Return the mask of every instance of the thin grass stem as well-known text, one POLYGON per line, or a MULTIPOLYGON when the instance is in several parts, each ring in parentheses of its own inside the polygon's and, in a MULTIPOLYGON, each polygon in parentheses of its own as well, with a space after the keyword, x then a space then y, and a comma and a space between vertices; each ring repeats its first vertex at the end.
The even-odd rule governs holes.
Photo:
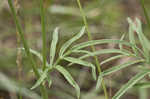
MULTIPOLYGON (((77 0, 78 5, 83 18, 84 23, 87 31, 88 39, 91 40, 93 39, 91 34, 89 30, 89 27, 87 21, 86 16, 83 10, 82 6, 80 2, 80 0, 77 0)), ((98 71, 99 75, 101 72, 101 70, 99 61, 97 56, 94 56, 94 57, 98 71)), ((103 79, 102 84, 102 86, 104 91, 105 97, 105 99, 108 99, 108 95, 104 81, 103 79)), ((95 47, 93 46, 91 46, 92 51, 95 52, 95 47)))
MULTIPOLYGON (((25 40, 23 32, 20 24, 16 13, 15 9, 13 5, 12 0, 8 0, 8 3, 13 16, 16 26, 18 32, 21 40, 25 49, 25 51, 29 60, 30 60, 31 65, 33 70, 35 74, 39 79, 40 75, 36 67, 36 65, 33 59, 28 46, 26 40, 25 40)), ((48 99, 47 93, 46 92, 46 88, 45 87, 41 85, 40 89, 43 97, 43 99, 48 99)))
POLYGON ((46 66, 46 29, 45 16, 45 12, 43 4, 44 4, 43 1, 44 0, 40 0, 40 12, 41 20, 42 34, 42 52, 43 56, 42 54, 43 58, 43 70, 45 70, 46 66))
POLYGON ((144 0, 140 0, 141 5, 144 12, 145 17, 148 25, 150 29, 150 19, 147 12, 144 4, 144 0))

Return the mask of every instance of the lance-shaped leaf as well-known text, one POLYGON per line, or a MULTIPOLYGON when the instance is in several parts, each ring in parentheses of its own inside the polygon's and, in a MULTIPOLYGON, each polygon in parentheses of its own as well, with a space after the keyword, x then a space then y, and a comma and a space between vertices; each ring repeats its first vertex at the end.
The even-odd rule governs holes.
MULTIPOLYGON (((136 18, 135 22, 132 22, 132 26, 134 30, 138 35, 138 37, 142 46, 144 53, 144 55, 147 60, 148 62, 149 60, 149 53, 150 49, 149 45, 150 43, 148 39, 146 38, 144 34, 143 34, 141 21, 137 18, 136 18), (136 24, 135 25, 135 23, 136 23, 136 24)), ((132 21, 132 20, 131 19, 131 21, 132 21)))
MULTIPOLYGON (((131 53, 126 50, 112 49, 104 49, 100 50, 97 51, 93 52, 92 52, 81 50, 74 50, 71 52, 76 53, 86 53, 86 54, 78 58, 80 59, 84 59, 89 57, 92 56, 104 54, 108 54, 113 53, 122 54, 126 56, 135 56, 135 55, 131 53)), ((73 64, 74 63, 70 63, 69 66, 73 64)))
POLYGON ((146 75, 150 73, 150 71, 146 70, 148 71, 143 71, 137 74, 126 83, 115 95, 115 97, 114 95, 112 99, 119 99, 127 90, 131 88, 140 80, 146 75))
MULTIPOLYGON (((42 55, 37 51, 30 48, 29 50, 30 52, 31 53, 36 56, 42 61, 40 62, 43 62, 42 55)), ((18 48, 20 49, 24 51, 26 50, 23 48, 18 48)), ((46 62, 47 67, 48 65, 48 63, 46 62)))
POLYGON ((40 85, 41 85, 42 82, 45 81, 46 77, 47 79, 47 74, 49 70, 50 70, 54 69, 52 67, 50 68, 46 68, 42 73, 40 76, 40 77, 32 87, 31 89, 34 89, 40 85))
MULTIPOLYGON (((121 37, 120 41, 123 41, 124 37, 125 39, 125 35, 124 33, 121 37)), ((119 45, 120 50, 124 49, 123 48, 121 42, 119 45)))
POLYGON ((83 36, 85 29, 85 27, 83 27, 80 32, 71 39, 67 41, 67 42, 63 44, 60 50, 59 56, 62 57, 64 53, 70 45, 81 37, 83 36))
POLYGON ((124 41, 109 39, 103 39, 101 40, 93 40, 85 42, 75 45, 70 49, 74 50, 78 50, 92 45, 102 44, 109 43, 114 43, 119 44, 119 43, 123 44, 127 46, 131 46, 130 47, 135 45, 132 44, 124 41))
POLYGON ((53 37, 50 50, 50 66, 52 66, 54 61, 56 50, 56 48, 58 40, 58 28, 57 28, 54 30, 53 37))
POLYGON ((108 58, 100 63, 102 65, 113 60, 126 56, 128 55, 118 55, 116 56, 115 56, 108 58))
POLYGON ((92 75, 95 80, 96 80, 96 69, 94 65, 92 63, 85 61, 75 58, 71 57, 64 57, 64 60, 74 63, 79 64, 85 66, 93 68, 92 69, 92 75))
MULTIPOLYGON (((136 19, 137 26, 134 26, 137 33, 138 33, 139 38, 139 40, 141 36, 141 41, 143 38, 143 43, 145 47, 149 50, 150 50, 150 45, 149 47, 150 42, 143 33, 142 29, 142 25, 141 21, 137 18, 136 19)), ((142 41, 141 42, 142 44, 142 41)))
MULTIPOLYGON (((42 61, 44 61, 42 59, 42 55, 38 52, 30 48, 30 52, 36 56, 42 61)), ((18 48, 24 51, 26 49, 22 48, 18 48)))
MULTIPOLYGON (((131 56, 129 55, 134 56, 134 54, 132 54, 129 52, 125 50, 113 49, 104 49, 100 50, 97 51, 93 52, 92 52, 81 57, 80 58, 82 59, 92 56, 104 54, 116 53, 125 55, 129 56, 131 56)), ((75 52, 77 51, 72 51, 75 52)))
MULTIPOLYGON (((128 20, 129 26, 129 37, 130 43, 135 45, 136 46, 135 36, 134 33, 135 35, 135 30, 134 30, 132 21, 129 17, 127 20, 128 20)), ((132 47, 133 50, 136 55, 138 55, 138 53, 137 49, 134 48, 136 47, 132 47)))
POLYGON ((134 87, 139 88, 150 88, 150 82, 144 82, 142 83, 138 83, 134 85, 134 87))
POLYGON ((97 91, 100 87, 103 80, 103 77, 101 73, 100 74, 98 77, 97 83, 96 85, 96 89, 97 91))
POLYGON ((80 89, 78 85, 72 77, 71 75, 66 69, 59 65, 55 66, 54 68, 60 72, 72 86, 76 89, 77 97, 79 99, 80 95, 80 89))
POLYGON ((105 76, 120 70, 129 66, 137 63, 144 62, 146 60, 134 60, 136 61, 132 61, 122 64, 121 64, 117 66, 113 66, 113 67, 102 72, 103 76, 105 76))
POLYGON ((52 83, 52 81, 50 77, 47 77, 48 85, 49 89, 51 87, 52 83))

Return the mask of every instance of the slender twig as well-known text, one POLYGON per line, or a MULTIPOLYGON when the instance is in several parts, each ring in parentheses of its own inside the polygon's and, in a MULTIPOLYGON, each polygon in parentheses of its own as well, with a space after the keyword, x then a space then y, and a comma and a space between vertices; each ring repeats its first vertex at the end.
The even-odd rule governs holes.
POLYGON ((45 16, 45 12, 43 4, 43 0, 40 0, 40 10, 41 20, 42 34, 42 41, 43 39, 42 44, 42 53, 43 55, 42 54, 43 58, 43 70, 45 70, 46 66, 46 29, 45 16))
MULTIPOLYGON (((22 29, 17 16, 16 13, 15 9, 13 5, 12 0, 8 0, 8 3, 12 13, 14 20, 16 24, 16 27, 22 42, 25 49, 25 51, 29 59, 33 70, 35 74, 39 79, 40 75, 37 68, 36 69, 36 65, 33 59, 28 46, 26 41, 24 37, 24 35, 22 31, 22 29)), ((48 99, 48 98, 45 87, 41 85, 41 87, 40 87, 43 98, 44 99, 48 99)))
MULTIPOLYGON (((77 0, 78 5, 83 18, 84 23, 87 31, 88 39, 91 40, 93 39, 91 34, 89 30, 89 27, 87 21, 86 16, 81 5, 80 0, 77 0)), ((99 75, 101 73, 100 62, 99 64, 98 58, 99 57, 95 56, 94 57, 98 71, 99 75)), ((103 79, 102 84, 102 86, 104 91, 105 97, 105 99, 108 99, 108 95, 104 81, 103 79)), ((93 46, 91 46, 92 51, 94 52, 95 51, 95 47, 93 46)))
POLYGON ((148 25, 150 29, 150 19, 147 12, 144 4, 144 0, 140 0, 141 5, 144 12, 145 17, 148 25))

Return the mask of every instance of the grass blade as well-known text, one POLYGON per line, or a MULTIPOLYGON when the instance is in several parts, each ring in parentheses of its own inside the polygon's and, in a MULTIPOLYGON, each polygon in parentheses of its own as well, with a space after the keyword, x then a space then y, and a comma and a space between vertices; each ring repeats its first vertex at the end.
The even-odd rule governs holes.
POLYGON ((57 66, 53 68, 57 68, 55 69, 58 70, 66 79, 72 86, 76 89, 77 97, 79 99, 80 95, 80 89, 78 85, 75 81, 67 70, 61 66, 57 65, 57 66))
POLYGON ((144 62, 144 60, 134 60, 136 61, 131 61, 117 66, 115 66, 102 72, 103 76, 105 76, 120 70, 129 66, 137 63, 144 62))
MULTIPOLYGON (((117 49, 102 49, 104 50, 100 50, 93 52, 89 53, 91 54, 87 54, 85 55, 80 57, 80 59, 83 59, 88 57, 97 55, 104 54, 116 53, 125 55, 129 56, 132 55, 130 56, 134 55, 126 51, 124 51, 117 49)), ((72 51, 75 52, 77 51, 72 51)))
MULTIPOLYGON (((32 68, 36 76, 39 77, 40 76, 36 67, 36 64, 35 64, 31 54, 30 55, 30 51, 26 41, 24 37, 24 35, 20 24, 18 18, 16 14, 16 12, 13 5, 12 0, 8 0, 8 3, 12 13, 14 20, 16 24, 17 29, 22 42, 25 49, 25 51, 31 63, 32 68)), ((42 94, 43 98, 44 99, 48 99, 47 96, 46 90, 44 86, 41 86, 40 90, 42 94)))
POLYGON ((51 87, 52 83, 52 81, 50 77, 47 77, 48 85, 49 89, 51 87))
POLYGON ((41 84, 44 80, 45 78, 46 80, 48 69, 46 69, 42 74, 40 77, 36 82, 31 88, 31 90, 34 89, 40 85, 41 85, 41 84))
MULTIPOLYGON (((144 55, 148 62, 149 62, 149 53, 150 49, 149 45, 150 43, 148 39, 147 39, 143 33, 142 29, 142 25, 141 21, 137 18, 136 19, 136 25, 133 21, 132 24, 132 26, 134 30, 134 32, 135 30, 138 35, 138 37, 142 46, 144 53, 144 55)), ((131 19, 130 18, 130 20, 131 20, 131 19)))
POLYGON ((54 61, 56 50, 56 48, 58 40, 58 28, 57 28, 54 30, 53 37, 50 50, 50 66, 52 66, 54 61))
POLYGON ((128 55, 118 55, 116 56, 115 56, 108 58, 100 63, 102 65, 113 60, 126 56, 128 55))
POLYGON ((134 85, 134 87, 141 88, 150 88, 150 82, 144 82, 142 83, 138 83, 134 85))
MULTIPOLYGON (((135 35, 134 34, 135 32, 133 28, 133 24, 131 19, 130 18, 126 19, 128 20, 129 26, 129 37, 130 43, 135 45, 136 46, 135 35)), ((135 47, 132 47, 133 50, 136 55, 138 55, 137 49, 135 49, 135 47)))
POLYGON ((47 50, 46 45, 46 28, 45 15, 45 11, 44 7, 43 0, 40 0, 40 13, 41 21, 42 35, 42 50, 43 64, 43 71, 46 67, 46 48, 47 50))
MULTIPOLYGON (((100 50, 97 51, 93 52, 92 52, 81 50, 75 50, 71 52, 78 53, 85 53, 87 54, 80 57, 79 58, 79 59, 83 59, 96 55, 106 54, 115 53, 122 54, 126 56, 134 56, 134 54, 132 54, 126 51, 126 50, 112 49, 104 49, 100 50)), ((73 63, 71 63, 67 66, 69 66, 73 65, 73 63)))
POLYGON ((59 56, 62 57, 63 57, 64 52, 65 52, 70 45, 81 37, 82 37, 85 31, 85 27, 83 27, 80 32, 71 39, 69 40, 64 44, 62 46, 60 50, 59 56))
POLYGON ((103 80, 102 74, 100 72, 100 76, 99 74, 96 86, 96 89, 97 91, 100 87, 103 80))
MULTIPOLYGON (((42 61, 40 62, 43 62, 42 55, 37 51, 30 48, 29 50, 31 51, 29 52, 36 56, 42 61)), ((24 51, 26 50, 23 48, 19 48, 24 51)), ((46 61, 46 66, 48 66, 49 65, 46 61)))
POLYGON ((24 37, 24 35, 20 24, 17 16, 15 10, 13 6, 12 0, 8 0, 8 3, 10 7, 14 20, 15 21, 18 32, 21 39, 24 47, 25 49, 25 51, 31 63, 31 65, 33 69, 33 70, 37 77, 38 76, 39 78, 39 74, 37 68, 36 70, 36 66, 34 62, 31 54, 30 55, 30 51, 26 41, 24 37))
MULTIPOLYGON (((121 37, 120 41, 123 41, 124 37, 125 39, 125 35, 124 33, 121 37)), ((121 42, 119 45, 120 50, 124 49, 123 48, 121 42)))
POLYGON ((112 99, 119 99, 127 90, 131 88, 140 80, 146 75, 150 73, 150 71, 143 71, 137 74, 123 86, 115 95, 115 97, 114 95, 112 99))
POLYGON ((71 48, 73 50, 78 50, 92 45, 102 44, 107 43, 118 43, 119 45, 119 43, 132 47, 130 46, 134 46, 134 45, 127 42, 118 40, 108 39, 104 39, 100 40, 93 40, 81 43, 76 45, 71 48))
POLYGON ((144 3, 144 0, 140 0, 140 2, 142 6, 146 20, 149 27, 150 29, 150 20, 148 15, 148 11, 147 13, 144 3))
POLYGON ((73 63, 79 64, 85 66, 93 68, 92 69, 92 75, 95 80, 96 80, 96 69, 94 65, 92 63, 85 61, 75 58, 71 57, 64 57, 65 60, 73 63))
MULTIPOLYGON (((83 8, 81 4, 80 0, 76 0, 80 10, 83 20, 85 26, 87 31, 88 39, 88 40, 92 40, 93 39, 92 36, 91 32, 90 32, 87 20, 86 15, 84 12, 83 8)), ((102 69, 101 71, 101 67, 97 56, 94 56, 95 61, 98 72, 99 73, 101 73, 102 69)), ((108 99, 108 96, 106 88, 104 81, 102 81, 102 86, 104 91, 105 97, 107 99, 108 99)), ((92 52, 95 52, 96 50, 94 46, 94 45, 89 46, 91 47, 92 52)))
MULTIPOLYGON (((30 48, 29 51, 30 49, 30 53, 34 54, 36 56, 42 61, 44 61, 42 59, 42 55, 38 52, 37 51, 30 48)), ((20 49, 24 51, 25 51, 25 48, 18 48, 20 49)))

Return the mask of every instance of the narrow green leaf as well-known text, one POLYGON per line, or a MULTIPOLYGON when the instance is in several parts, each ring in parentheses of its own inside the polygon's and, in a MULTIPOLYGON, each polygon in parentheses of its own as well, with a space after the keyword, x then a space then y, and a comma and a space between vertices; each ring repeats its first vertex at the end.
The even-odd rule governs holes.
MULTIPOLYGON (((130 18, 126 19, 128 20, 129 26, 129 37, 130 43, 135 45, 136 46, 135 35, 134 34, 135 32, 133 28, 133 24, 131 19, 130 18)), ((133 50, 136 55, 138 55, 138 52, 136 48, 135 50, 135 47, 132 47, 133 50)))
POLYGON ((142 83, 138 83, 134 85, 134 87, 141 88, 150 88, 150 82, 144 82, 142 83))
MULTIPOLYGON (((150 49, 149 45, 150 43, 148 39, 147 39, 143 33, 142 29, 142 25, 141 21, 137 18, 136 19, 136 25, 135 22, 132 22, 132 26, 134 30, 134 32, 135 30, 138 35, 138 37, 142 46, 144 53, 144 55, 148 62, 149 60, 149 53, 150 49)), ((132 21, 131 18, 130 20, 132 21)))
MULTIPOLYGON (((86 54, 78 58, 80 59, 84 59, 92 56, 104 54, 116 53, 125 55, 126 56, 134 56, 136 55, 132 54, 129 52, 125 50, 113 49, 104 49, 100 50, 97 51, 93 52, 92 52, 81 50, 74 50, 71 52, 76 53, 86 53, 86 54)), ((71 63, 67 66, 69 66, 73 65, 73 63, 71 63)))
MULTIPOLYGON (((37 51, 30 48, 30 52, 36 56, 42 61, 44 61, 42 59, 42 55, 38 52, 37 51)), ((24 51, 26 50, 23 48, 18 48, 20 49, 24 51)))
POLYGON ((141 5, 143 9, 143 10, 147 23, 150 29, 150 19, 148 13, 148 12, 145 7, 145 2, 144 1, 146 0, 140 0, 141 5))
MULTIPOLYGON (((21 24, 19 22, 15 9, 13 5, 13 4, 12 0, 8 0, 8 3, 12 13, 14 20, 16 24, 17 29, 22 42, 25 49, 25 51, 27 55, 29 60, 30 60, 32 68, 37 78, 38 77, 40 76, 36 67, 36 65, 29 50, 28 44, 27 43, 24 37, 24 35, 22 31, 23 31, 21 27, 21 24)), ((43 98, 47 99, 47 94, 44 86, 41 86, 41 92, 43 96, 43 98)))
POLYGON ((46 69, 42 74, 35 84, 31 87, 31 91, 32 90, 39 86, 40 84, 41 86, 41 84, 44 80, 45 78, 46 80, 47 74, 47 70, 49 69, 46 69))
POLYGON ((49 89, 51 87, 52 83, 52 81, 50 77, 47 77, 48 85, 49 89))
MULTIPOLYGON (((121 37, 120 41, 123 41, 124 37, 125 39, 125 35, 124 33, 121 37)), ((124 49, 123 48, 121 42, 119 45, 120 50, 124 49)))
POLYGON ((85 27, 83 27, 80 32, 71 39, 67 41, 67 42, 63 44, 60 50, 59 56, 62 57, 64 53, 70 45, 81 37, 83 36, 85 29, 85 27))
POLYGON ((91 63, 86 61, 83 61, 83 60, 71 57, 64 57, 64 60, 74 63, 79 64, 85 66, 93 68, 92 69, 92 75, 95 80, 96 80, 96 70, 95 66, 91 63))
POLYGON ((144 62, 144 60, 134 60, 136 61, 131 61, 117 66, 113 66, 113 67, 102 72, 103 76, 105 76, 120 70, 129 66, 137 63, 144 62))
MULTIPOLYGON (((149 47, 150 42, 146 37, 143 32, 142 29, 142 25, 141 21, 137 18, 136 19, 137 27, 135 27, 136 32, 138 33, 139 38, 139 40, 141 36, 141 41, 143 38, 143 43, 146 49, 147 48, 149 51, 150 49, 150 45, 149 47)), ((142 44, 142 41, 141 42, 142 44)))
POLYGON ((88 54, 92 56, 92 52, 85 50, 74 50, 71 52, 76 53, 83 53, 88 54))
POLYGON ((34 89, 40 85, 41 85, 41 84, 47 77, 48 70, 49 71, 53 69, 53 67, 48 67, 50 68, 46 68, 42 73, 40 76, 40 77, 32 87, 31 89, 34 89))
POLYGON ((92 45, 102 44, 107 43, 118 43, 119 45, 119 43, 132 47, 130 46, 135 46, 132 44, 124 41, 109 39, 103 39, 101 40, 93 40, 85 42, 75 45, 70 49, 74 50, 78 50, 92 45))
POLYGON ((115 97, 114 95, 112 99, 119 99, 127 90, 131 88, 140 80, 146 75, 150 73, 150 71, 143 71, 137 74, 126 83, 115 95, 115 97))
MULTIPOLYGON (((101 50, 97 50, 99 51, 92 52, 89 54, 83 55, 85 56, 80 57, 80 59, 82 59, 92 56, 104 54, 116 53, 125 55, 129 56, 131 56, 129 55, 134 56, 134 54, 132 54, 129 52, 123 50, 115 49, 103 49, 101 50)), ((77 51, 72 51, 75 52, 77 51)))
MULTIPOLYGON (((47 78, 49 89, 51 85, 52 83, 52 79, 51 81, 50 77, 46 77, 46 80, 47 78)), ((38 70, 41 76, 42 74, 43 76, 43 70, 42 69, 38 69, 38 70)), ((45 71, 45 73, 44 76, 46 73, 45 71)))
MULTIPOLYGON (((31 53, 36 56, 42 61, 40 62, 43 62, 42 55, 37 51, 30 48, 29 50, 30 52, 31 53)), ((18 48, 20 49, 24 51, 26 50, 23 48, 18 48)), ((48 63, 46 62, 47 67, 48 65, 48 63)))
POLYGON ((79 99, 80 95, 80 89, 78 85, 75 81, 70 74, 66 69, 59 65, 55 66, 57 67, 53 67, 55 68, 61 73, 72 86, 76 89, 77 97, 79 99))
POLYGON ((100 75, 99 74, 96 86, 96 89, 97 91, 100 87, 103 79, 101 72, 100 75))
POLYGON ((108 58, 100 63, 102 65, 113 60, 126 56, 128 55, 118 55, 116 56, 115 56, 108 58))
POLYGON ((57 28, 54 30, 53 37, 50 50, 50 66, 52 66, 54 61, 56 50, 56 48, 58 40, 58 28, 57 28))

